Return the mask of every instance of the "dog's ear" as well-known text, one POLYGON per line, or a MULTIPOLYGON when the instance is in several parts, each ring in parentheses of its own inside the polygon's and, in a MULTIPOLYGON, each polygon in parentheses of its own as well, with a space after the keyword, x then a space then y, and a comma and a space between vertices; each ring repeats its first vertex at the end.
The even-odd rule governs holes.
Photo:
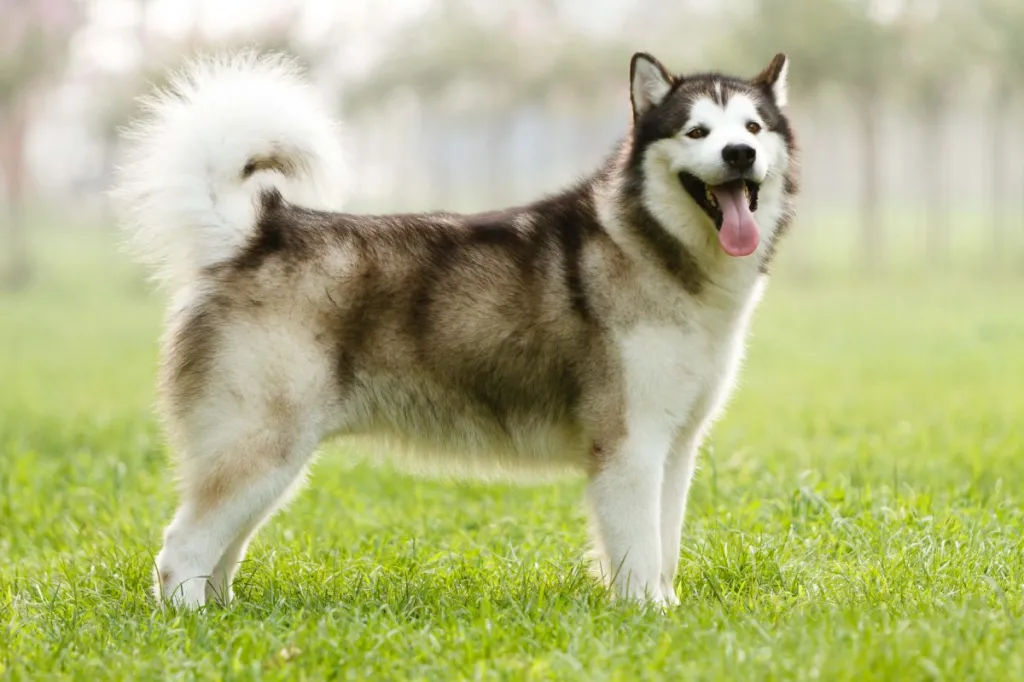
POLYGON ((659 61, 649 54, 639 52, 633 55, 630 67, 631 99, 634 117, 637 118, 662 102, 665 97, 671 89, 674 79, 659 61))
POLYGON ((784 53, 777 53, 769 65, 751 81, 755 85, 767 91, 773 98, 777 106, 781 108, 786 106, 788 102, 788 81, 789 59, 784 53))

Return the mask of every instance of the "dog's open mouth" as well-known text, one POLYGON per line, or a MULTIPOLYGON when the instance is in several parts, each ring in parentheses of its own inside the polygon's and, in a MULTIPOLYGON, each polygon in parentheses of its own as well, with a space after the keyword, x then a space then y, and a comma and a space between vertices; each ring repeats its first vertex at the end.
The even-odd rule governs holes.
POLYGON ((695 202, 711 219, 719 233, 719 240, 723 249, 731 256, 748 256, 757 248, 759 241, 758 227, 753 215, 758 206, 759 184, 750 180, 738 179, 719 185, 708 185, 692 174, 681 172, 679 176, 681 184, 695 202))

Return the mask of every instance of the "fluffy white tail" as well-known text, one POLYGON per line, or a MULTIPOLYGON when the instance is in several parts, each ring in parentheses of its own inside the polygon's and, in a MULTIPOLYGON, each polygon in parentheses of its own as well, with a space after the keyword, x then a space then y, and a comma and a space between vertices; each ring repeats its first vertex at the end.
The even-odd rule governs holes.
POLYGON ((177 288, 195 279, 202 269, 231 259, 244 249, 256 228, 261 192, 275 188, 288 201, 311 208, 339 209, 343 198, 345 171, 339 132, 323 101, 305 84, 297 67, 287 57, 246 53, 195 61, 174 76, 169 87, 144 100, 145 116, 125 133, 127 156, 112 194, 130 235, 130 244, 139 259, 153 267, 156 277, 177 288))

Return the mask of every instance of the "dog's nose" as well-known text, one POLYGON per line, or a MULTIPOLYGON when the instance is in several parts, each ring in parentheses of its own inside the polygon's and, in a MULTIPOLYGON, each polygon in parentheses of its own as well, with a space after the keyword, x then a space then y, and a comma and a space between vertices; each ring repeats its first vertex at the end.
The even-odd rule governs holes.
POLYGON ((725 146, 722 150, 722 157, 726 164, 731 168, 741 172, 748 170, 753 164, 756 157, 756 150, 751 146, 744 144, 733 144, 725 146))

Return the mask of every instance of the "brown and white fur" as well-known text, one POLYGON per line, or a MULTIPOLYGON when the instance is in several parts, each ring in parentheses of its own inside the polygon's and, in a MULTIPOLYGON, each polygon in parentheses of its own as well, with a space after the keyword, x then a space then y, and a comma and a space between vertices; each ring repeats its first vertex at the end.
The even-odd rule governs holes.
POLYGON ((785 109, 787 60, 780 54, 753 80, 714 74, 676 76, 642 52, 630 63, 633 126, 602 167, 582 183, 526 206, 481 214, 358 215, 339 212, 346 177, 338 135, 324 106, 286 59, 246 54, 194 64, 148 103, 148 117, 130 134, 131 150, 115 190, 140 257, 151 264, 171 294, 162 354, 160 405, 180 479, 181 500, 156 561, 156 594, 190 606, 231 599, 231 579, 253 533, 298 484, 320 440, 333 435, 375 436, 416 461, 472 473, 580 470, 588 476, 597 568, 619 596, 664 604, 678 603, 674 587, 684 510, 699 444, 728 397, 740 364, 749 320, 762 292, 770 259, 791 215, 796 153, 785 109), (757 155, 741 175, 755 194, 759 242, 750 256, 732 257, 720 245, 714 208, 693 187, 727 182, 736 175, 723 160, 724 147, 742 145, 757 155))

